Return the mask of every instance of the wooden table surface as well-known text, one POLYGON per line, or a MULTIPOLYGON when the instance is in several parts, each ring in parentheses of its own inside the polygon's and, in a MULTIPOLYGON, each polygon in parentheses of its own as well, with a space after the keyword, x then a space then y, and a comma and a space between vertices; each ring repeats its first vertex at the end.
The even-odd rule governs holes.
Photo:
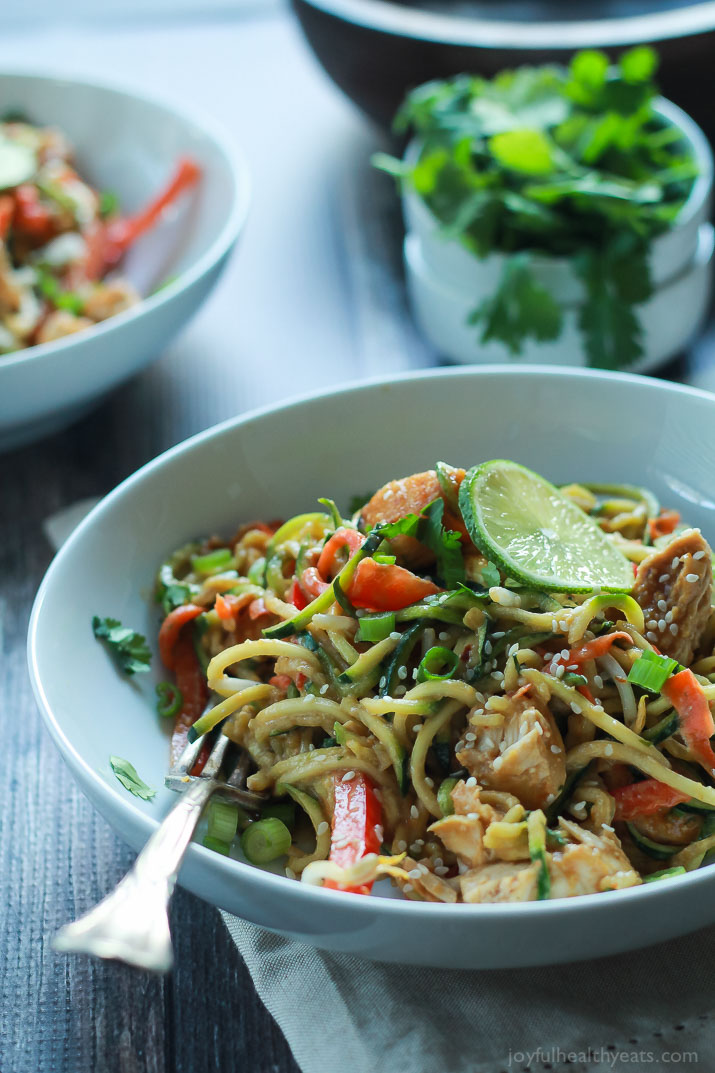
MULTIPOLYGON (((216 910, 178 889, 171 913, 177 960, 175 972, 161 980, 122 966, 54 955, 48 941, 58 926, 95 904, 127 871, 133 856, 78 792, 40 721, 26 671, 25 642, 31 602, 53 553, 42 531, 46 517, 82 498, 104 494, 144 462, 185 437, 251 407, 338 382, 432 363, 437 359, 416 336, 406 311, 399 267, 399 220, 390 183, 369 171, 368 156, 382 138, 333 88, 311 58, 289 13, 273 2, 265 8, 249 3, 241 15, 179 21, 98 22, 85 29, 70 25, 18 26, 0 39, 0 66, 24 66, 128 81, 204 108, 228 126, 245 150, 254 178, 253 209, 242 245, 212 297, 182 337, 160 360, 71 430, 0 458, 0 708, 6 757, 0 776, 0 1073, 199 1073, 247 1068, 254 1073, 287 1073, 297 1068, 279 1031, 260 1001, 216 910)), ((713 332, 664 373, 704 386, 713 386, 713 332)))

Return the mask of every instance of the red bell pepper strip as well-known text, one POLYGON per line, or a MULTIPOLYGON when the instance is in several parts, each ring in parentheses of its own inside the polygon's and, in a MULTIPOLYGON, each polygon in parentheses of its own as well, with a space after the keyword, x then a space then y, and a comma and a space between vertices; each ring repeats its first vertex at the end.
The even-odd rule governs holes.
POLYGON ((616 802, 615 819, 626 821, 642 816, 649 815, 671 808, 689 799, 689 795, 666 785, 652 778, 609 790, 616 802))
POLYGON ((203 612, 204 608, 191 604, 186 604, 172 610, 165 618, 159 631, 158 640, 160 657, 164 665, 170 670, 175 670, 174 649, 177 643, 181 630, 186 623, 194 619, 203 612))
POLYGON ((228 593, 216 595, 215 608, 219 618, 223 621, 235 619, 242 609, 253 602, 255 598, 254 594, 250 593, 239 594, 228 593))
POLYGON ((292 581, 289 593, 289 601, 295 606, 298 611, 302 610, 308 605, 308 601, 305 596, 295 576, 292 581))
POLYGON ((15 207, 13 223, 15 230, 19 233, 29 236, 34 242, 43 243, 51 238, 55 230, 55 223, 50 209, 41 202, 36 187, 29 184, 24 184, 17 187, 14 194, 15 202, 15 207))
POLYGON ((375 611, 395 611, 422 600, 427 596, 439 593, 440 589, 430 581, 421 578, 410 571, 397 565, 376 563, 372 558, 365 558, 358 565, 347 594, 352 604, 357 608, 375 611))
MULTIPOLYGON (((372 783, 364 774, 358 772, 349 780, 344 782, 341 773, 334 775, 334 805, 330 860, 346 869, 371 853, 380 853, 381 839, 378 829, 381 821, 381 806, 376 797, 372 783)), ((353 893, 370 894, 372 882, 355 887, 341 887, 336 881, 326 880, 323 885, 332 889, 346 890, 353 893)))
POLYGON ((680 521, 680 512, 671 509, 661 511, 657 518, 650 519, 648 524, 650 537, 652 541, 663 535, 668 535, 674 531, 680 521))
POLYGON ((163 191, 142 210, 133 216, 108 220, 100 226, 95 227, 87 238, 88 251, 83 272, 88 280, 100 279, 107 271, 118 263, 131 245, 157 223, 165 209, 185 191, 197 183, 201 174, 199 166, 190 158, 181 158, 170 181, 163 191))
POLYGON ((6 238, 12 223, 15 210, 15 202, 11 195, 2 195, 0 198, 0 241, 6 238))
POLYGON ((269 684, 273 685, 282 690, 286 691, 293 681, 288 674, 279 674, 272 676, 269 680, 269 684))
POLYGON ((686 669, 670 677, 661 689, 661 693, 671 702, 679 717, 680 723, 679 730, 688 748, 709 771, 715 773, 715 757, 710 740, 715 733, 715 725, 708 701, 699 682, 691 670, 686 669))
POLYGON ((348 556, 352 556, 364 543, 364 537, 356 530, 343 527, 337 530, 324 545, 317 563, 317 570, 324 579, 329 580, 337 573, 343 564, 338 561, 338 553, 344 548, 348 548, 348 556))
MULTIPOLYGON (((171 742, 171 752, 172 764, 176 761, 186 745, 188 730, 197 720, 203 712, 208 700, 208 688, 194 649, 191 637, 187 634, 178 638, 171 653, 176 682, 182 696, 182 706, 176 717, 171 742)), ((199 774, 206 762, 209 752, 209 747, 205 744, 190 774, 199 774)))

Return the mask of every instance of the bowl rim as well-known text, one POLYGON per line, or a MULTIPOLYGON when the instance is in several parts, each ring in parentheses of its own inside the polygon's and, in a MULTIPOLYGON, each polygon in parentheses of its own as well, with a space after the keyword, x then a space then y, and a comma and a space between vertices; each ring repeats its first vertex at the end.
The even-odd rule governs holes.
POLYGON ((70 76, 60 70, 37 70, 27 66, 3 66, 0 70, 0 89, 5 79, 18 78, 41 84, 63 83, 92 91, 104 92, 139 103, 149 104, 200 130, 218 149, 225 162, 232 181, 232 197, 229 212, 209 248, 189 265, 175 280, 142 299, 136 305, 81 332, 53 341, 29 347, 0 356, 0 378, 4 369, 15 368, 23 364, 50 358, 79 344, 95 340, 167 304, 187 291, 212 270, 230 251, 245 224, 251 200, 251 177, 246 157, 225 127, 210 114, 192 105, 176 104, 165 94, 144 91, 120 80, 70 76))
MULTIPOLYGON (((43 721, 73 776, 92 803, 105 816, 122 817, 126 825, 140 832, 145 842, 156 830, 165 816, 149 816, 130 798, 105 780, 72 744, 53 712, 44 688, 38 649, 38 630, 45 597, 73 548, 105 513, 110 513, 121 500, 169 462, 254 421, 320 400, 334 400, 340 396, 408 383, 456 378, 519 377, 609 381, 618 384, 638 385, 643 390, 700 400, 715 407, 715 393, 685 385, 634 374, 533 364, 516 369, 508 365, 494 363, 477 367, 434 368, 353 381, 250 410, 198 433, 153 458, 117 485, 88 513, 53 558, 40 585, 32 607, 27 640, 28 669, 34 693, 43 721), (91 793, 84 788, 91 784, 91 793)), ((342 906, 364 916, 379 913, 410 913, 415 919, 422 914, 451 919, 493 921, 499 916, 511 917, 529 913, 543 915, 593 911, 636 899, 668 899, 674 889, 672 883, 643 884, 633 888, 535 902, 507 903, 433 903, 386 897, 367 897, 342 891, 325 890, 216 853, 192 841, 184 859, 197 862, 211 885, 232 878, 247 890, 267 884, 276 894, 290 895, 297 910, 326 906, 322 899, 329 898, 331 908, 342 906)), ((677 877, 679 887, 693 891, 715 881, 715 865, 677 877)))
POLYGON ((486 49, 509 49, 513 51, 536 49, 571 50, 580 48, 630 45, 676 39, 715 30, 715 3, 709 0, 664 12, 657 12, 615 18, 551 21, 540 23, 449 15, 403 7, 388 0, 294 0, 297 4, 320 10, 327 15, 369 30, 441 44, 468 46, 486 49))

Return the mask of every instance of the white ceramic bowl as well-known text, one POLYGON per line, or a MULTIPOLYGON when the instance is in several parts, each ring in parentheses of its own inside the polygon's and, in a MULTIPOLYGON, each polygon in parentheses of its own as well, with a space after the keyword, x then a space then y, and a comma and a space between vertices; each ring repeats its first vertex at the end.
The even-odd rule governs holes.
MULTIPOLYGON (((118 487, 85 520, 57 555, 37 595, 29 633, 29 664, 35 692, 49 730, 81 788, 122 837, 138 850, 176 798, 163 788, 152 803, 139 802, 121 787, 107 766, 110 752, 129 759, 152 786, 162 787, 168 752, 167 732, 154 713, 153 683, 164 675, 155 659, 153 673, 129 682, 116 673, 105 650, 93 639, 89 621, 94 614, 115 616, 154 639, 159 617, 149 598, 157 565, 176 547, 201 533, 232 532, 239 520, 290 515, 309 508, 319 495, 332 495, 345 510, 350 495, 431 465, 440 457, 465 466, 490 457, 509 457, 526 463, 558 482, 580 479, 644 484, 715 538, 715 396, 663 382, 610 374, 496 366, 470 370, 441 370, 347 388, 244 416, 204 433, 160 456, 118 487)), ((668 938, 715 921, 715 867, 673 880, 615 892, 539 903, 448 906, 319 890, 191 845, 181 873, 180 883, 205 899, 258 924, 326 949, 352 952, 378 959, 448 967, 524 966, 601 956, 668 938)))
MULTIPOLYGON (((680 128, 697 161, 700 173, 673 226, 652 242, 649 260, 654 293, 649 302, 636 308, 644 332, 644 355, 632 372, 651 370, 684 348, 707 310, 712 272, 712 239, 709 222, 713 183, 713 154, 704 134, 688 115, 670 101, 660 98, 655 109, 666 121, 680 128), (689 300, 673 302, 680 284, 689 300)), ((412 310, 419 327, 442 354, 460 363, 488 362, 510 360, 508 349, 498 342, 480 344, 481 327, 467 324, 469 313, 494 290, 507 256, 496 252, 480 260, 457 239, 444 239, 441 223, 414 189, 405 184, 402 201, 407 234, 404 251, 405 269, 412 310)), ((564 328, 557 340, 541 343, 528 341, 516 361, 587 365, 575 310, 584 299, 584 287, 568 259, 534 255, 530 262, 536 278, 566 309, 564 328)), ((404 157, 411 165, 418 159, 422 143, 413 139, 404 157)))
POLYGON ((140 241, 126 260, 127 276, 141 275, 142 260, 153 260, 162 273, 152 284, 175 275, 177 280, 130 310, 66 339, 29 348, 0 358, 0 450, 27 442, 67 425, 109 391, 157 356, 196 311, 218 278, 244 222, 250 197, 246 164, 226 136, 206 117, 175 110, 172 106, 122 89, 48 75, 0 73, 0 112, 20 111, 38 123, 59 126, 75 146, 79 169, 96 187, 115 191, 125 212, 137 210, 165 183, 180 155, 191 155, 202 167, 202 180, 162 254, 151 234, 140 241))

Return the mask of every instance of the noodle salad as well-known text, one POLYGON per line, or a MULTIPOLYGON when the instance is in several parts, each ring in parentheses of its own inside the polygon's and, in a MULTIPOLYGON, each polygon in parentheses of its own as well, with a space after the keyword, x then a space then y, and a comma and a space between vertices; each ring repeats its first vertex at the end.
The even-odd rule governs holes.
POLYGON ((331 500, 284 522, 243 523, 231 539, 214 537, 178 549, 159 570, 156 595, 164 614, 158 637, 160 656, 176 683, 162 683, 163 711, 175 719, 172 757, 190 740, 219 728, 251 757, 248 788, 267 795, 260 819, 225 801, 212 803, 207 844, 227 853, 236 836, 249 862, 282 861, 288 877, 336 889, 368 894, 377 877, 388 876, 406 898, 450 903, 540 900, 613 890, 682 874, 715 858, 714 641, 712 552, 699 530, 683 526, 676 511, 662 509, 648 490, 622 485, 574 484, 559 488, 514 462, 495 460, 466 471, 439 462, 434 469, 387 483, 347 519, 331 500))

